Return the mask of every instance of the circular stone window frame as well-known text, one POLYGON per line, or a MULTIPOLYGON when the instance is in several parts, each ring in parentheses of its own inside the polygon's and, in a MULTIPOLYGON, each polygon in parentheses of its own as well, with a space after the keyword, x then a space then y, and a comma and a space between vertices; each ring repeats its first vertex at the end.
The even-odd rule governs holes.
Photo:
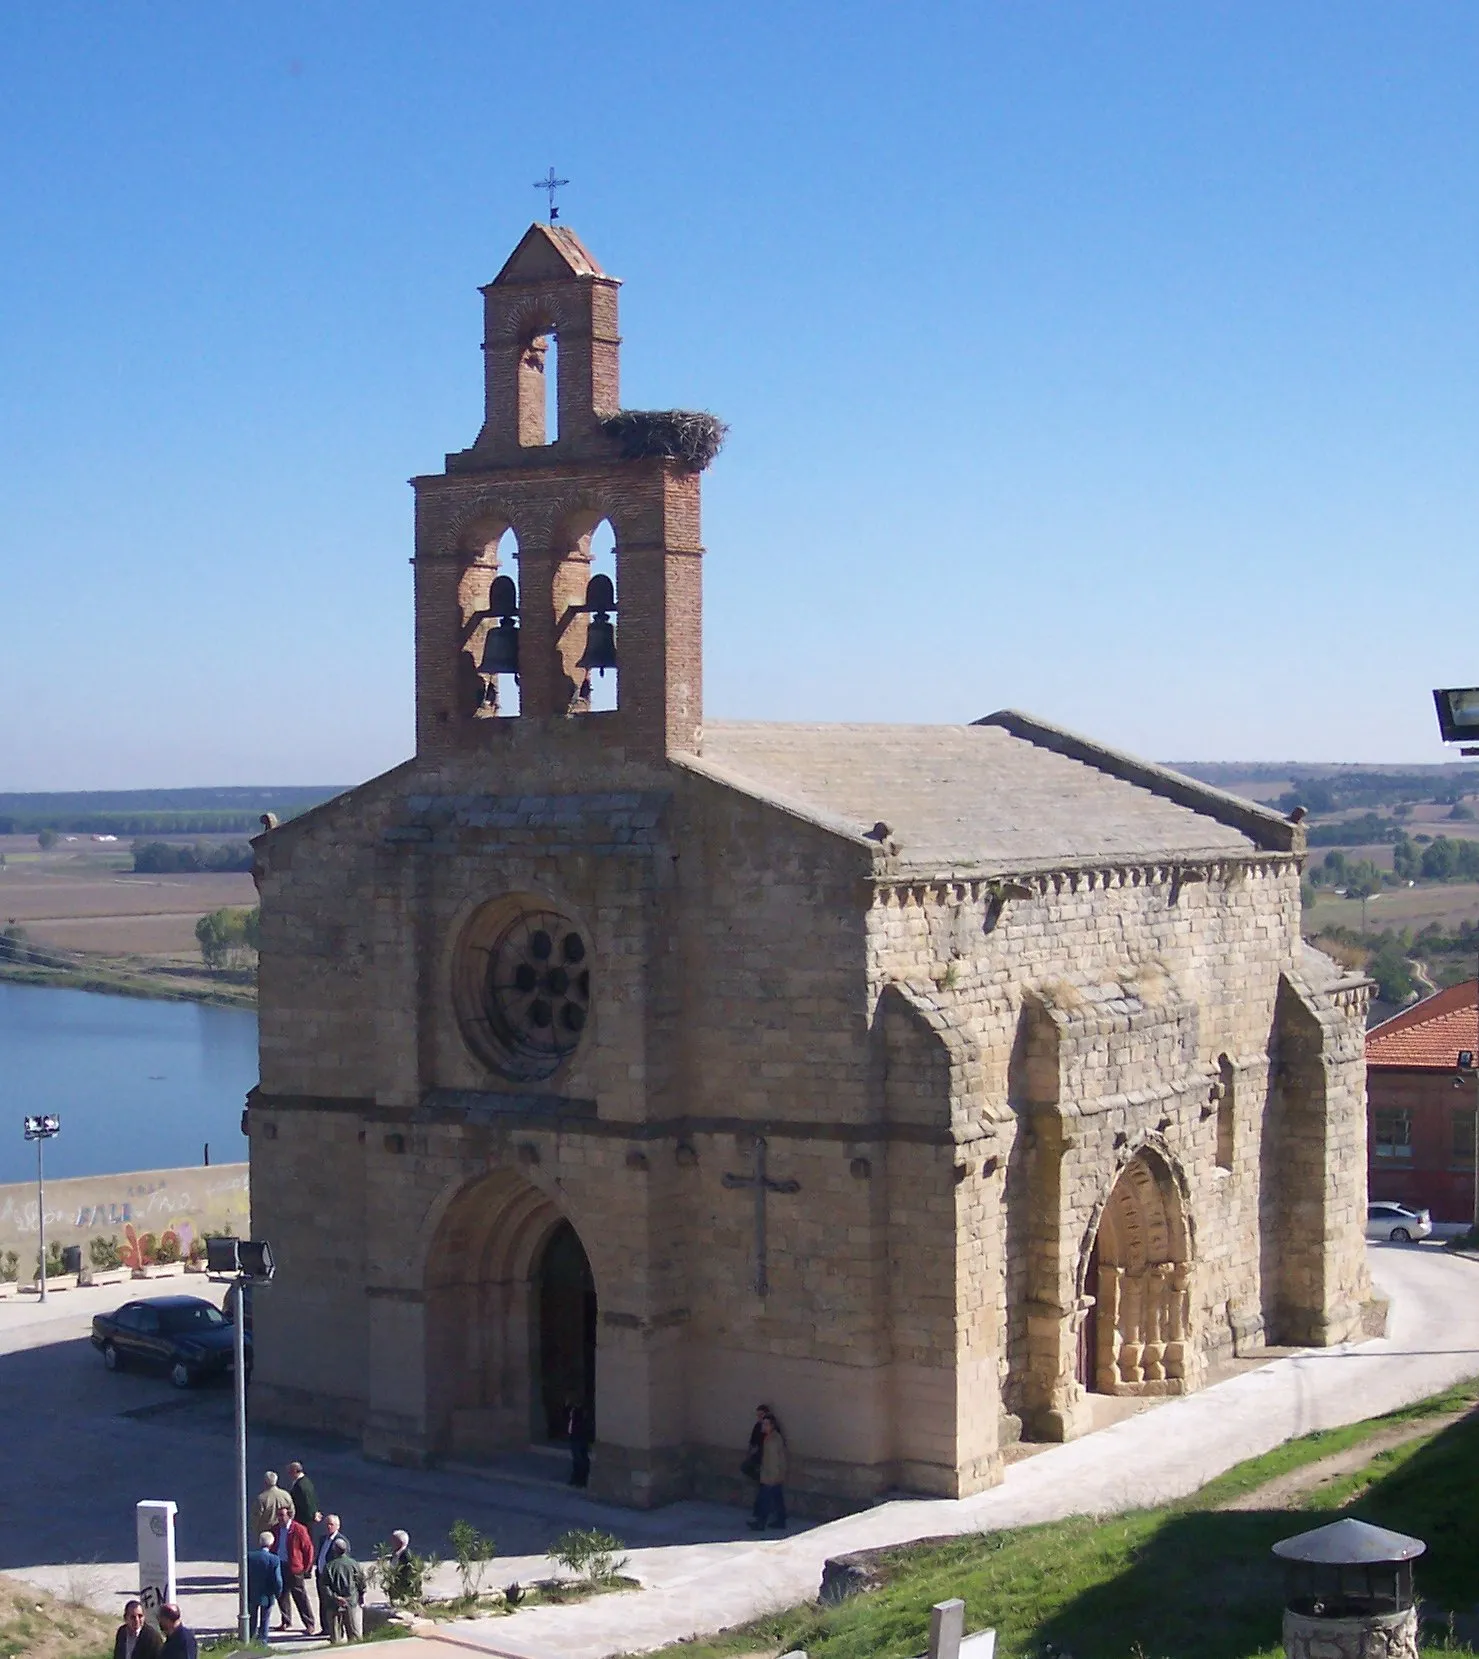
POLYGON ((584 1046, 593 1022, 594 997, 586 994, 584 1025, 567 1047, 543 1052, 538 1045, 520 1042, 518 1033, 496 1004, 488 983, 497 955, 526 918, 547 915, 580 940, 584 950, 581 972, 589 974, 592 952, 589 929, 557 901, 537 893, 519 892, 479 904, 466 919, 458 934, 452 961, 452 993, 460 1034, 469 1051, 484 1067, 513 1082, 546 1083, 572 1062, 584 1046))

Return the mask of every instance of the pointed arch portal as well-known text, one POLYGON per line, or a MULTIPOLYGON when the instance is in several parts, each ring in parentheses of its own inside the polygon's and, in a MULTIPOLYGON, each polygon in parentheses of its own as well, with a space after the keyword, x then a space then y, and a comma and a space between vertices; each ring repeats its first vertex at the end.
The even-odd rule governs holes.
POLYGON ((550 1198, 517 1173, 502 1169, 468 1183, 453 1196, 433 1237, 426 1265, 428 1403, 430 1438, 437 1455, 476 1457, 564 1438, 570 1406, 580 1405, 588 1425, 595 1424, 597 1300, 590 1260, 574 1227, 550 1198))
POLYGON ((1184 1199, 1172 1171, 1158 1154, 1145 1148, 1121 1170, 1102 1212, 1087 1257, 1083 1289, 1095 1300, 1081 1332, 1078 1379, 1093 1391, 1114 1395, 1181 1394, 1193 1386, 1197 1357, 1190 1335, 1190 1246, 1184 1199))

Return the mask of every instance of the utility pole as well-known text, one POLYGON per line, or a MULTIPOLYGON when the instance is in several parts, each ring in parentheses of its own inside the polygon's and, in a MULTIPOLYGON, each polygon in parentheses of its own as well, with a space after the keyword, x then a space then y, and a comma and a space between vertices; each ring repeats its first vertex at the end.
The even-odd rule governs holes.
POLYGON ((37 1154, 38 1214, 38 1238, 39 1254, 38 1277, 39 1301, 44 1304, 48 1301, 44 1205, 44 1178, 43 1149, 45 1141, 60 1132, 60 1119, 55 1114, 29 1115, 24 1118, 24 1134, 26 1141, 35 1141, 37 1154))

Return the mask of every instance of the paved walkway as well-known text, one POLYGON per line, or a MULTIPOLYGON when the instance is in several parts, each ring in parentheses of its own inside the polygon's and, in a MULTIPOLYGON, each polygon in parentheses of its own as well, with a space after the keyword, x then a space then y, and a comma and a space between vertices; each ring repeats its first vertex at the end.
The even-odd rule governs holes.
MULTIPOLYGON (((445 1635, 491 1655, 515 1659, 607 1659, 718 1629, 815 1595, 827 1556, 935 1535, 1002 1528, 1161 1503, 1188 1494, 1234 1463, 1271 1449, 1286 1439, 1398 1408, 1479 1372, 1479 1302, 1474 1264, 1428 1249, 1376 1246, 1371 1251, 1373 1276, 1392 1301, 1391 1334, 1380 1341, 1286 1358, 1009 1467, 1004 1484, 964 1501, 894 1501, 783 1540, 643 1551, 632 1562, 649 1587, 613 1608, 608 1599, 446 1627, 445 1635)), ((451 1658, 446 1642, 430 1642, 398 1653, 451 1658)))
MULTIPOLYGON (((568 1525, 603 1525, 624 1537, 643 1592, 442 1627, 437 1639, 396 1644, 397 1659, 452 1659, 461 1650, 510 1659, 608 1659, 732 1624, 815 1595, 825 1557, 932 1535, 998 1528, 1163 1502, 1189 1493, 1232 1464, 1295 1436, 1396 1408, 1479 1372, 1479 1303, 1475 1264, 1428 1248, 1373 1246, 1372 1273, 1393 1302, 1390 1336, 1377 1342, 1285 1358, 1012 1465, 1002 1486, 960 1501, 899 1500, 779 1539, 752 1538, 736 1510, 687 1503, 644 1514, 599 1506, 556 1487, 469 1472, 394 1470, 365 1463, 345 1443, 295 1444, 361 1546, 399 1524, 430 1540, 458 1513, 498 1536, 502 1550, 489 1583, 548 1575, 543 1543, 568 1525)), ((182 1397, 148 1379, 108 1377, 83 1347, 83 1306, 58 1300, 41 1330, 36 1316, 0 1305, 0 1379, 12 1408, 25 1418, 34 1395, 38 1434, 20 1443, 10 1473, 18 1489, 51 1493, 46 1516, 0 1513, 0 1569, 114 1608, 129 1587, 132 1500, 166 1490, 182 1502, 181 1549, 189 1615, 198 1628, 230 1627, 234 1603, 229 1536, 229 1398, 203 1392, 182 1397), (96 1413, 58 1411, 58 1390, 84 1388, 96 1413), (82 1495, 103 1506, 94 1521, 82 1495)), ((253 1468, 291 1456, 281 1437, 253 1435, 253 1468)))

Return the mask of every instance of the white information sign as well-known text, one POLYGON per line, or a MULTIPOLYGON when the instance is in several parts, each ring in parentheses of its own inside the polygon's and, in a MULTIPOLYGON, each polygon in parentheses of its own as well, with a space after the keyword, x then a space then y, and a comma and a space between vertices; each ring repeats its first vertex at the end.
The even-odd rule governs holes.
POLYGON ((144 1500, 136 1504, 136 1522, 139 1575, 139 1595, 148 1620, 157 1625, 159 1606, 176 1600, 175 1502, 170 1500, 144 1500))

